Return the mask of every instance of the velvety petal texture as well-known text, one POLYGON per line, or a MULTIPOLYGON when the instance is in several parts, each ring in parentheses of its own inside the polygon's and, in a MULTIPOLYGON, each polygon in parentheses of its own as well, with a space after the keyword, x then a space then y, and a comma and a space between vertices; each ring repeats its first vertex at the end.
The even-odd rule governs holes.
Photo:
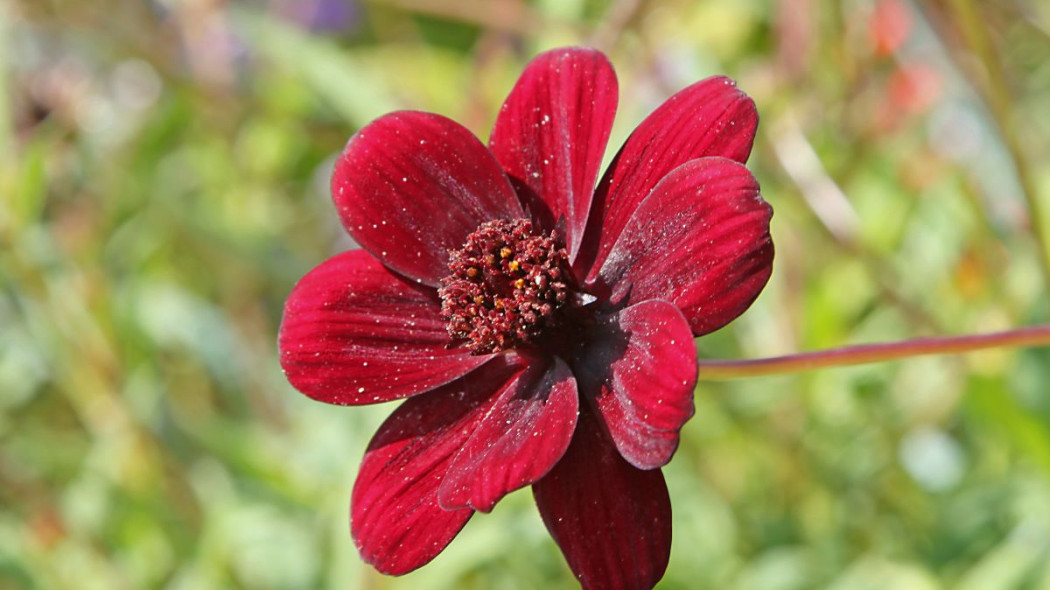
POLYGON ((758 182, 742 164, 723 158, 703 158, 686 163, 665 177, 635 211, 601 269, 596 281, 598 288, 607 290, 612 301, 630 304, 656 298, 670 301, 680 308, 697 336, 702 335, 722 327, 749 307, 770 277, 774 250, 768 229, 773 209, 760 197, 758 182))
POLYGON ((281 364, 292 386, 312 398, 335 404, 364 404, 405 398, 369 443, 351 497, 351 533, 363 559, 385 574, 406 574, 437 557, 477 511, 489 512, 505 495, 531 484, 540 515, 585 590, 651 590, 665 573, 671 545, 671 506, 661 469, 677 450, 681 428, 692 415, 698 362, 693 338, 724 326, 750 306, 769 278, 772 266, 771 209, 761 198, 757 181, 745 167, 758 121, 754 103, 726 77, 709 78, 684 89, 660 106, 633 132, 595 186, 619 99, 615 71, 602 53, 587 48, 561 48, 539 55, 527 67, 499 112, 487 147, 463 126, 439 115, 408 111, 384 115, 352 136, 336 163, 330 188, 343 225, 363 249, 336 255, 306 275, 288 297, 279 336, 281 364))
POLYGON ((362 557, 382 572, 396 575, 409 572, 425 564, 439 554, 463 527, 474 511, 469 509, 445 510, 438 502, 438 490, 452 462, 490 408, 492 398, 508 388, 513 388, 526 367, 521 364, 503 363, 501 359, 482 368, 461 380, 424 395, 407 400, 382 425, 366 451, 353 491, 351 503, 351 531, 362 557))
POLYGON ((661 470, 639 470, 624 460, 596 422, 597 418, 587 411, 582 410, 575 437, 564 457, 548 475, 533 486, 536 502, 544 522, 561 549, 584 590, 649 590, 660 580, 667 566, 671 541, 671 505, 661 470))
POLYGON ((641 469, 652 469, 666 464, 677 449, 680 429, 694 413, 693 394, 697 378, 697 358, 690 327, 678 309, 665 301, 651 300, 634 305, 600 320, 587 334, 586 343, 574 365, 580 389, 600 416, 617 449, 628 462, 641 469))
POLYGON ((577 420, 578 398, 576 383, 567 365, 558 358, 549 358, 544 361, 537 361, 492 399, 488 409, 449 467, 439 491, 439 504, 448 509, 468 507, 487 512, 507 493, 533 483, 547 473, 562 456, 571 441, 577 420))
POLYGON ((583 235, 597 178, 617 107, 618 89, 615 73, 607 58, 596 50, 581 48, 561 48, 541 54, 530 63, 507 98, 497 119, 489 141, 489 147, 515 185, 527 207, 550 231, 564 219, 564 237, 571 256, 576 252, 583 235))
POLYGON ((467 236, 483 222, 496 219, 515 219, 524 216, 519 202, 508 180, 491 154, 471 132, 456 122, 436 114, 407 111, 386 115, 364 127, 350 139, 335 166, 332 181, 333 198, 345 227, 357 242, 393 270, 435 287, 448 272, 448 250, 462 247, 467 236))
POLYGON ((279 337, 280 360, 288 380, 296 389, 314 399, 335 404, 368 404, 414 395, 447 383, 465 374, 487 361, 492 356, 473 356, 464 350, 447 348, 448 336, 434 290, 408 281, 392 273, 366 252, 358 250, 337 255, 325 262, 301 279, 287 299, 279 337))
POLYGON ((757 111, 752 100, 729 78, 718 76, 698 82, 676 93, 653 112, 636 128, 612 162, 599 184, 593 202, 584 243, 575 264, 579 276, 593 278, 636 208, 668 173, 688 161, 705 156, 718 156, 744 163, 750 154, 758 121, 757 111))

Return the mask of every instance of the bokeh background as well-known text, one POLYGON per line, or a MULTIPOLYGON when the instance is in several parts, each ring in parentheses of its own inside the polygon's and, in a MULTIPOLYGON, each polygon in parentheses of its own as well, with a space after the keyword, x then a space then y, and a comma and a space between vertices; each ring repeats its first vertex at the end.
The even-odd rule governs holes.
MULTIPOLYGON (((0 0, 0 589, 517 589, 577 587, 524 490, 505 499, 491 515, 477 516, 444 554, 419 572, 398 579, 381 577, 359 560, 348 533, 348 500, 357 464, 370 437, 392 406, 341 409, 309 401, 287 385, 278 366, 275 341, 284 297, 298 278, 329 255, 353 246, 337 222, 326 188, 334 156, 355 130, 383 112, 407 107, 457 118, 485 139, 504 96, 531 55, 561 44, 590 44, 607 51, 620 76, 621 106, 609 151, 660 101, 694 80, 724 72, 755 98, 763 120, 751 164, 776 212, 772 230, 778 250, 773 280, 752 309, 733 325, 696 343, 703 358, 749 357, 924 335, 989 331, 1049 320, 1047 246, 1039 228, 1050 225, 1050 127, 1050 4, 1041 0, 270 0, 0 0)), ((662 589, 1050 589, 1050 352, 1004 351, 698 385, 696 413, 666 474, 674 507, 674 546, 662 589)))

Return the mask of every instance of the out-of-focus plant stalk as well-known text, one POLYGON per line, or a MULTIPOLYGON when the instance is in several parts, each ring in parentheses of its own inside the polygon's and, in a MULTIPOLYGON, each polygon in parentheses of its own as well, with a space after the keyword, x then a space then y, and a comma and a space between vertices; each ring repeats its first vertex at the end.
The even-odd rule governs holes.
POLYGON ((910 320, 935 333, 944 331, 936 317, 899 291, 897 272, 889 267, 881 257, 872 253, 858 238, 860 225, 859 216, 845 193, 828 172, 793 114, 789 113, 773 121, 766 136, 777 159, 797 188, 803 200, 832 240, 839 248, 862 261, 874 281, 878 284, 882 297, 895 306, 910 320))
POLYGON ((918 356, 945 354, 957 354, 995 348, 1008 348, 1050 346, 1050 325, 1040 325, 1007 331, 984 334, 949 337, 925 338, 886 343, 868 344, 768 358, 733 360, 701 360, 699 364, 699 378, 705 380, 725 380, 737 378, 789 373, 843 366, 900 360, 918 356))
POLYGON ((601 24, 597 26, 588 41, 589 45, 602 50, 608 51, 637 17, 643 4, 642 0, 617 0, 610 5, 601 24))
POLYGON ((991 40, 988 36, 987 27, 974 0, 952 0, 950 5, 966 43, 977 58, 987 75, 981 76, 969 71, 971 81, 987 105, 1014 165, 1028 211, 1031 227, 1039 249, 1039 258, 1045 285, 1050 289, 1050 232, 1047 228, 1042 204, 1039 198, 1030 163, 1017 132, 1017 126, 1012 107, 1013 103, 1006 80, 991 40))

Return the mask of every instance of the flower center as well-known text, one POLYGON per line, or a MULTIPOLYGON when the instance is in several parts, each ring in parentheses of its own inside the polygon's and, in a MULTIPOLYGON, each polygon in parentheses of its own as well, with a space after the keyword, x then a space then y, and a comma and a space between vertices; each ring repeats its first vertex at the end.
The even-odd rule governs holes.
POLYGON ((566 249, 558 244, 554 234, 536 235, 530 220, 492 220, 482 224, 470 235, 462 249, 450 252, 450 275, 442 280, 438 293, 442 301, 442 317, 448 322, 447 329, 453 344, 467 343, 475 354, 484 354, 535 343, 541 335, 562 323, 565 309, 572 302, 576 291, 566 249))

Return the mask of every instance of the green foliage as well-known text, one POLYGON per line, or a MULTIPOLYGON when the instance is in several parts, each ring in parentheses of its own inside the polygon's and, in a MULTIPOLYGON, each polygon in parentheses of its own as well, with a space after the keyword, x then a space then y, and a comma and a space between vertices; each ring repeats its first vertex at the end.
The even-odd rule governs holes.
MULTIPOLYGON (((346 525, 350 489, 362 450, 390 408, 336 408, 308 401, 285 382, 276 359, 276 336, 284 298, 298 278, 329 255, 350 247, 325 192, 332 160, 355 129, 390 109, 440 111, 485 137, 503 97, 531 54, 563 43, 599 43, 615 64, 621 81, 621 107, 611 149, 659 102, 696 78, 730 74, 754 97, 764 120, 751 163, 776 214, 773 231, 778 250, 774 279, 756 305, 734 325, 696 343, 704 357, 764 356, 850 343, 994 330, 1048 319, 1047 286, 1036 233, 1050 204, 1050 84, 1050 9, 1038 0, 926 2, 891 1, 710 2, 346 0, 349 18, 334 31, 312 30, 290 16, 312 2, 77 2, 24 0, 0 5, 0 553, 0 589, 51 589, 572 588, 577 586, 523 490, 474 520, 436 562, 401 579, 383 578, 358 559, 346 525), (907 27, 884 16, 895 7, 905 10, 907 27)), ((696 414, 667 473, 675 513, 673 554, 662 588, 766 590, 889 588, 1050 589, 1050 358, 1044 350, 925 360, 699 386, 696 414)))

